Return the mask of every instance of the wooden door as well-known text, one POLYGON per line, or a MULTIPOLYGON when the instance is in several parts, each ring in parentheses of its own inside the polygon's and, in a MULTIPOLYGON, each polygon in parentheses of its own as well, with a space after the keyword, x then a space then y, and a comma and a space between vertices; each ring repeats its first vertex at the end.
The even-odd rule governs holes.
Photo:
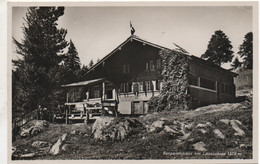
POLYGON ((132 112, 133 110, 133 114, 144 114, 143 109, 143 102, 139 101, 135 101, 134 103, 133 101, 133 107, 132 105, 133 109, 132 112))

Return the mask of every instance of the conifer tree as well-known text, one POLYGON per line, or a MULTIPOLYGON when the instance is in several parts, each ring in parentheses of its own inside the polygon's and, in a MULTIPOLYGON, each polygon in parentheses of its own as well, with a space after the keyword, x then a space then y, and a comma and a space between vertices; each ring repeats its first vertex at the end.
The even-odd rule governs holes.
POLYGON ((254 33, 250 32, 246 34, 244 38, 245 38, 243 42, 239 47, 239 51, 238 53, 243 59, 244 67, 248 69, 252 69, 253 67, 253 34, 254 33))
POLYGON ((94 64, 93 60, 91 59, 90 63, 89 64, 89 68, 91 68, 94 64))
POLYGON ((64 62, 65 66, 74 71, 79 70, 80 68, 80 58, 79 58, 77 50, 73 42, 71 41, 73 40, 70 40, 69 45, 68 51, 66 55, 65 54, 64 62))
POLYGON ((67 32, 65 29, 57 27, 58 18, 64 14, 64 7, 29 7, 27 13, 24 19, 25 23, 23 27, 22 26, 24 37, 20 42, 15 39, 13 39, 17 47, 16 51, 22 58, 13 61, 14 66, 13 75, 14 78, 12 87, 13 91, 13 97, 15 97, 15 101, 13 101, 13 108, 21 107, 26 112, 32 111, 34 109, 39 105, 50 107, 56 104, 57 93, 56 90, 60 85, 60 79, 59 66, 64 56, 63 49, 68 45, 65 39, 67 32))
POLYGON ((204 59, 205 59, 210 63, 220 66, 224 63, 231 62, 233 57, 233 53, 232 48, 233 48, 229 39, 223 31, 219 30, 218 30, 216 31, 215 31, 214 35, 212 35, 211 39, 208 44, 206 52, 200 57, 204 59))

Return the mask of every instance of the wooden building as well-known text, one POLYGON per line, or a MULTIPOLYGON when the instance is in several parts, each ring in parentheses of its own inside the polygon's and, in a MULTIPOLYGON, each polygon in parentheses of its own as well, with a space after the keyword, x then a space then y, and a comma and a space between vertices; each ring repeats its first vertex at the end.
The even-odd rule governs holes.
MULTIPOLYGON (((80 98, 75 99, 75 92, 69 92, 74 94, 70 100, 71 95, 67 95, 67 105, 74 105, 80 108, 85 109, 96 107, 92 104, 99 104, 100 109, 112 107, 117 109, 121 114, 145 114, 148 109, 148 100, 153 96, 158 96, 162 87, 162 78, 161 74, 162 68, 162 60, 159 54, 160 50, 171 50, 144 40, 134 35, 132 35, 124 42, 98 62, 88 71, 87 80, 82 82, 69 84, 62 86, 69 90, 77 90, 77 88, 81 88, 80 98)), ((236 74, 217 66, 209 64, 204 60, 194 56, 189 56, 189 88, 186 94, 190 94, 192 98, 192 107, 202 106, 208 104, 232 101, 235 97, 235 91, 234 78, 236 74)))

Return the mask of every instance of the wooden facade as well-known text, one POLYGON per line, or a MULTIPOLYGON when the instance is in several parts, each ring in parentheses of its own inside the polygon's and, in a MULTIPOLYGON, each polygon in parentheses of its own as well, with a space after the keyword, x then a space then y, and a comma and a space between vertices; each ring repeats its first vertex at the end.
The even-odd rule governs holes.
MULTIPOLYGON (((158 96, 162 87, 162 78, 161 74, 162 68, 162 60, 160 57, 159 52, 164 49, 170 49, 143 40, 138 37, 133 35, 120 45, 113 51, 102 59, 89 70, 85 83, 81 82, 87 89, 81 102, 84 104, 98 98, 104 100, 113 99, 116 103, 116 107, 119 112, 123 114, 145 114, 148 109, 147 101, 153 96, 158 96), (93 85, 87 82, 93 81, 93 79, 103 79, 99 85, 93 85), (105 84, 104 79, 110 82, 105 84)), ((203 60, 194 56, 189 56, 189 78, 190 84, 187 94, 190 94, 192 98, 192 106, 195 107, 215 103, 230 101, 235 98, 235 87, 233 79, 236 74, 217 66, 210 65, 203 60)), ((71 88, 73 84, 68 84, 63 87, 71 88)), ((79 87, 78 83, 74 83, 74 87, 79 87)))
POLYGON ((236 74, 224 69, 217 66, 211 65, 202 59, 192 56, 190 57, 189 68, 189 80, 190 78, 189 86, 189 90, 188 94, 190 94, 192 98, 192 107, 195 108, 195 107, 207 105, 215 103, 219 103, 230 102, 234 100, 235 98, 235 92, 236 88, 234 84, 234 78, 236 74))

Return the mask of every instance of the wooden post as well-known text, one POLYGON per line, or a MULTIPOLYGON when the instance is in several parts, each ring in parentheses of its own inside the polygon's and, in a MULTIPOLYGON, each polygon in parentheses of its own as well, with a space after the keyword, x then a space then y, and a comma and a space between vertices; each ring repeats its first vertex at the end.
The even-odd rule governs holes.
POLYGON ((87 99, 86 97, 88 103, 89 99, 89 91, 87 91, 86 93, 87 99))
POLYGON ((112 91, 112 97, 115 101, 116 99, 116 91, 115 87, 112 91))
POLYGON ((68 124, 68 109, 66 108, 65 112, 66 110, 66 124, 68 124))
POLYGON ((102 96, 104 101, 105 99, 105 82, 103 82, 102 85, 102 93, 103 95, 102 96))
POLYGON ((68 98, 69 98, 68 94, 69 94, 67 90, 66 99, 67 104, 68 102, 68 98))
POLYGON ((75 102, 75 90, 73 88, 73 101, 71 102, 75 102))

